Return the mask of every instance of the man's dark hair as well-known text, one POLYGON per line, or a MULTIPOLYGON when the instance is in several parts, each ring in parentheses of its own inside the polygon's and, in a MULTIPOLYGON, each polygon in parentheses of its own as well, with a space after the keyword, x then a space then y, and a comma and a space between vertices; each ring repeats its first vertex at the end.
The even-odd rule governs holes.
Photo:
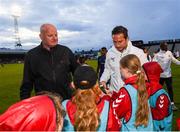
POLYGON ((126 28, 122 26, 116 26, 112 31, 112 35, 119 34, 124 34, 124 36, 127 40, 128 36, 128 32, 127 28, 126 28))
POLYGON ((107 48, 106 47, 102 47, 101 50, 107 50, 107 48))
POLYGON ((167 43, 166 42, 162 42, 160 45, 160 49, 164 51, 167 51, 168 50, 167 43))

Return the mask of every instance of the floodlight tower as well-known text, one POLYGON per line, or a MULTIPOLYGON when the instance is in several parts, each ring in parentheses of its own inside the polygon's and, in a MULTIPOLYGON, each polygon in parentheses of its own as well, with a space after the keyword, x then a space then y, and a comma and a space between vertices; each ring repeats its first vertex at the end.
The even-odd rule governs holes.
POLYGON ((18 22, 18 18, 19 18, 21 14, 21 10, 19 6, 15 5, 13 5, 12 8, 12 16, 14 19, 14 30, 15 44, 16 49, 17 48, 21 48, 22 47, 19 33, 18 22))

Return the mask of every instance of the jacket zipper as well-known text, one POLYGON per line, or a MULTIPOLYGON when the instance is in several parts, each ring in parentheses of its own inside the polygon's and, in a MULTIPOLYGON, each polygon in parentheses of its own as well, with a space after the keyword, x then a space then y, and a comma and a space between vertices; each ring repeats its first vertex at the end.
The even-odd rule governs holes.
POLYGON ((52 65, 52 68, 53 80, 56 85, 56 78, 54 65, 54 58, 52 54, 52 51, 51 53, 51 59, 52 63, 51 61, 52 65))

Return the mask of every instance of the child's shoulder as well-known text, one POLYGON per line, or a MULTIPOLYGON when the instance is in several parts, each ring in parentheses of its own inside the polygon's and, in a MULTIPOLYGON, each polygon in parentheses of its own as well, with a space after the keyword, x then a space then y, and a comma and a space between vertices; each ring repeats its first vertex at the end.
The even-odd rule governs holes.
POLYGON ((123 88, 119 88, 121 89, 117 92, 113 91, 115 92, 112 93, 111 100, 115 100, 116 99, 120 96, 124 95, 128 95, 128 92, 125 87, 121 87, 123 88))

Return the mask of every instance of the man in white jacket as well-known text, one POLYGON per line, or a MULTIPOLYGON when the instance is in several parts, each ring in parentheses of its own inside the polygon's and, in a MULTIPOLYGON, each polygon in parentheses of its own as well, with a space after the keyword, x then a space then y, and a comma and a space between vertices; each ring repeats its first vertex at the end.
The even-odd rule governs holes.
POLYGON ((125 27, 121 26, 116 26, 112 31, 112 38, 114 45, 108 51, 106 56, 105 67, 104 71, 100 79, 100 84, 102 85, 107 89, 106 83, 110 80, 109 90, 112 92, 118 92, 120 88, 124 85, 124 83, 121 77, 120 72, 120 59, 125 56, 129 54, 134 54, 138 56, 141 62, 141 66, 142 65, 146 62, 147 62, 147 59, 143 51, 143 50, 140 49, 132 45, 132 44, 128 37, 128 31, 125 27))
POLYGON ((172 78, 171 69, 171 62, 176 63, 174 64, 180 65, 180 61, 179 61, 173 56, 172 52, 168 50, 167 43, 164 42, 160 44, 160 50, 156 55, 155 53, 154 60, 155 61, 157 61, 161 66, 163 70, 163 73, 161 73, 160 78, 160 84, 163 85, 165 81, 168 92, 169 95, 171 100, 172 108, 173 110, 177 110, 178 108, 175 106, 173 96, 172 78))

